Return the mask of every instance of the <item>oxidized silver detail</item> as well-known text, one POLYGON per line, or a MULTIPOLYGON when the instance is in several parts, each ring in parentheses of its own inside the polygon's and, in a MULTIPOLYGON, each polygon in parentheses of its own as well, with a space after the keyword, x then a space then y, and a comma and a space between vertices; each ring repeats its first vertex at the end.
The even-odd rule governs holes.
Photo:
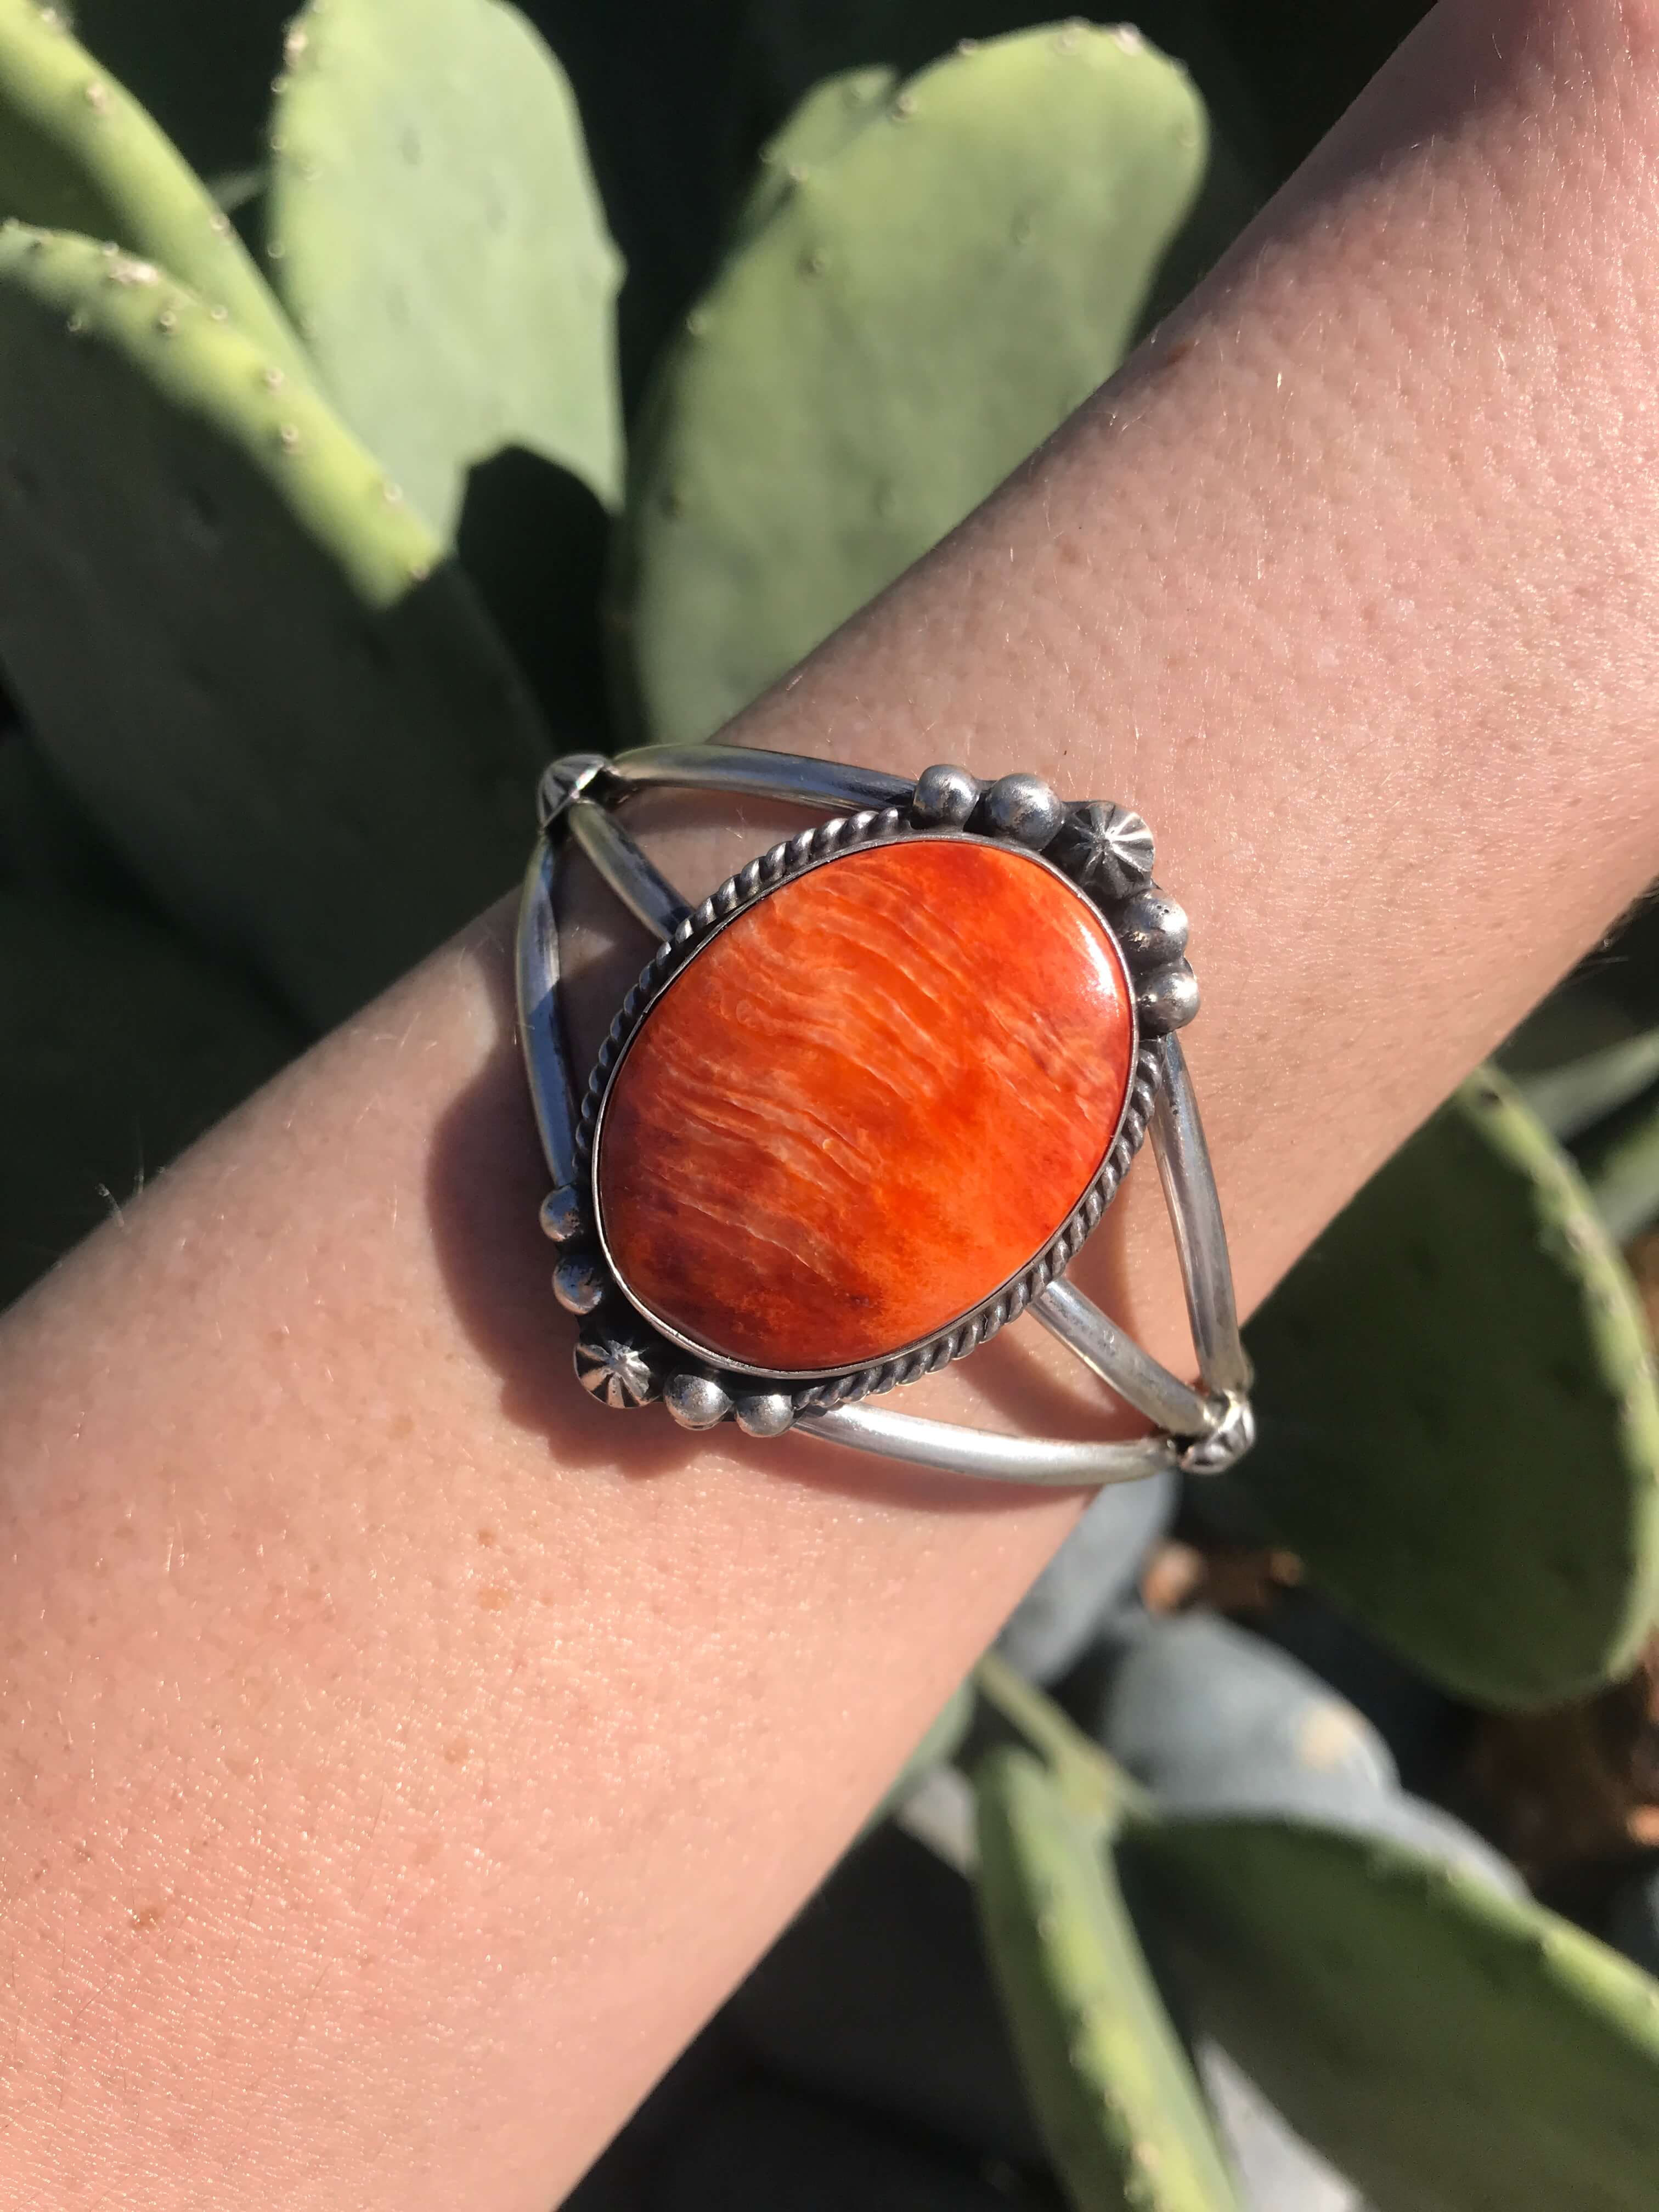
MULTIPOLYGON (((684 1366, 684 1353, 613 1306, 590 1320, 574 1350, 582 1387, 610 1407, 641 1405, 667 1390, 677 1419, 698 1422, 732 1417, 748 1434, 775 1437, 793 1425, 824 1441, 941 1472, 1036 1486, 1121 1484, 1170 1468, 1207 1475, 1235 1462, 1254 1439, 1249 1364, 1239 1335, 1225 1235, 1194 1094, 1178 1039, 1166 1030, 1196 1008, 1196 989, 1183 958, 1185 916, 1152 882, 1152 839, 1139 815, 1101 802, 1069 805, 1043 855, 1100 907, 1127 963, 1142 1018, 1127 1101, 1107 1170, 1030 1274, 1054 1261, 1040 1288, 1009 1285, 936 1346, 802 1390, 741 1387, 684 1366), (1009 1435, 866 1407, 856 1399, 964 1355, 1029 1304, 1111 1389, 1160 1423, 1160 1433, 1139 1439, 1079 1443, 1009 1435), (1204 1395, 1153 1360, 1058 1273, 1098 1219, 1150 1123, 1174 1231, 1204 1395)), ((561 851, 578 842, 616 892, 672 933, 629 996, 606 1044, 611 1063, 646 999, 715 927, 787 876, 861 843, 911 833, 999 835, 993 812, 1012 822, 1009 801, 992 811, 979 782, 962 769, 932 769, 914 784, 881 770, 714 743, 691 747, 646 747, 614 758, 574 755, 547 771, 538 797, 544 831, 526 872, 518 940, 517 998, 526 1076, 554 1188, 540 1211, 544 1234, 567 1246, 558 1265, 568 1288, 587 1294, 579 1272, 592 1236, 591 1146, 603 1086, 575 1113, 559 1004, 560 964, 554 894, 561 851), (693 912, 619 827, 590 821, 641 790, 666 785, 749 794, 814 807, 860 810, 787 842, 748 866, 693 912)))
POLYGON ((660 1383, 655 1365, 642 1344, 610 1330, 579 1338, 574 1357, 577 1378, 587 1393, 615 1410, 647 1404, 659 1395, 660 1383))
POLYGON ((602 778, 610 765, 605 757, 596 754, 574 754, 554 761, 543 773, 538 793, 538 817, 544 835, 574 799, 584 794, 602 778))
POLYGON ((542 1231, 550 1240, 561 1244, 571 1242, 583 1233, 586 1225, 577 1192, 568 1185, 554 1189, 543 1202, 539 1217, 542 1231))
POLYGON ((1210 1431, 1188 1443, 1181 1451, 1179 1463, 1184 1473, 1206 1478, 1225 1472, 1249 1451, 1255 1441, 1256 1430, 1254 1412, 1247 1397, 1238 1391, 1229 1391, 1218 1401, 1218 1417, 1210 1431))
POLYGON ((684 1429, 700 1431, 718 1425, 732 1410, 732 1399, 719 1383, 706 1375, 678 1371, 671 1375, 664 1389, 664 1399, 672 1417, 684 1429))
POLYGON ((1189 935, 1188 920, 1184 909, 1156 884, 1149 882, 1145 888, 1127 898, 1117 909, 1115 919, 1115 932, 1127 956, 1137 964, 1154 968, 1182 960, 1186 951, 1189 935))
POLYGON ((564 1252, 555 1268, 552 1279, 556 1298, 564 1310, 580 1317, 593 1312, 603 1303, 610 1286, 608 1275, 596 1255, 583 1247, 564 1252))
POLYGON ((1052 842, 1066 817, 1063 805, 1048 784, 1031 774, 1016 774, 1004 776, 990 787, 983 800, 983 815, 988 826, 996 834, 1039 852, 1052 842))
MULTIPOLYGON (((767 1383, 789 1397, 795 1415, 827 1411, 907 1384, 972 1353, 994 1337, 1069 1266, 1112 1200, 1144 1140, 1161 1076, 1157 1054, 1138 1042, 1119 1124, 1102 1167, 1060 1229, 1036 1258, 947 1328, 879 1362, 819 1375, 777 1375, 723 1359, 709 1346, 682 1337, 636 1299, 605 1255, 617 1289, 664 1346, 651 1355, 659 1378, 674 1371, 674 1362, 687 1352, 707 1363, 737 1391, 744 1382, 767 1383)), ((653 1003, 712 935, 769 892, 831 860, 888 842, 951 835, 916 824, 898 807, 833 818, 780 843, 745 866, 688 915, 646 967, 614 1018, 583 1093, 574 1140, 585 1225, 604 1250, 592 1186, 593 1161, 603 1107, 617 1068, 653 1003)), ((1139 976, 1125 955, 1133 999, 1139 996, 1139 976)), ((1030 850, 1012 832, 1005 842, 1030 850)))
POLYGON ((917 780, 910 809, 911 818, 918 826, 963 829, 981 800, 981 785, 967 769, 945 763, 927 768, 917 780))
POLYGON ((1070 804, 1048 854, 1080 886, 1099 899, 1122 900, 1151 882, 1155 856, 1153 837, 1142 817, 1132 811, 1109 802, 1085 801, 1070 804))
POLYGON ((777 1392, 738 1398, 733 1413, 738 1426, 746 1434, 757 1438, 771 1438, 785 1433, 795 1420, 795 1407, 787 1393, 777 1392))
POLYGON ((1149 1035, 1166 1036, 1187 1025, 1196 1017, 1200 1005, 1199 988, 1193 969, 1182 959, 1168 967, 1154 970, 1139 981, 1136 994, 1136 1008, 1141 1025, 1149 1035))

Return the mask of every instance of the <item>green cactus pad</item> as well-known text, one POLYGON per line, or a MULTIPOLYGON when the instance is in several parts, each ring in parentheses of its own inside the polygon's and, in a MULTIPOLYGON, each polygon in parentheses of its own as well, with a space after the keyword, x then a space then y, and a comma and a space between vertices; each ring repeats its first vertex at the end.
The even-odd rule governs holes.
POLYGON ((1076 2212, 1235 2212, 1238 2203, 1188 2059, 1140 1952, 1099 1826, 1072 1810, 1042 1763, 1023 1750, 1004 1749, 989 1754, 978 1771, 979 1899, 988 1952, 1033 2112, 1076 2212))
POLYGON ((1659 2185, 1659 1985, 1556 1916, 1395 1844, 1285 1821, 1169 1820, 1136 1827, 1127 1845, 1135 1873, 1148 1875, 1160 1916, 1189 1975, 1200 2017, 1289 2121, 1383 2212, 1649 2212, 1659 2185))
POLYGON ((294 332, 223 211, 149 116, 70 33, 64 11, 29 0, 0 0, 0 216, 107 240, 160 263, 211 303, 224 307, 270 359, 293 377, 306 374, 303 356, 294 332))
POLYGON ((1532 1073, 1516 1073, 1515 1079, 1524 1100, 1559 1141, 1572 1142, 1606 1118, 1626 1107, 1659 1081, 1659 1030, 1646 1030, 1623 1037, 1564 1064, 1532 1073))
MULTIPOLYGON (((1653 1090, 1632 1103, 1609 1123, 1583 1151, 1583 1170, 1595 1207, 1612 1239, 1626 1245, 1659 1220, 1659 1090, 1653 1090)), ((1656 1039, 1651 1035, 1643 1042, 1651 1044, 1656 1039)))
POLYGON ((1251 1324, 1262 1441, 1234 1480, 1326 1590, 1420 1667, 1461 1693, 1500 1705, 1542 1705, 1585 1691, 1627 1668, 1653 1624, 1659 1592, 1659 1406, 1650 1350, 1632 1285, 1577 1172, 1504 1078, 1484 1070, 1364 1189, 1251 1324))
POLYGON ((119 906, 0 883, 0 1308, 4 1306, 82 1236, 121 1206, 143 1182, 302 1048, 304 1038, 261 994, 177 933, 119 906))
POLYGON ((83 43, 121 77, 173 141, 198 173, 204 179, 250 166, 267 125, 271 83, 281 64, 284 29, 297 0, 73 0, 74 23, 83 43))
POLYGON ((530 784, 545 747, 532 710, 465 583, 313 389, 286 383, 256 345, 152 267, 81 240, 9 227, 0 234, 0 658, 45 755, 122 854, 173 914, 256 968, 316 1025, 341 1018, 510 883, 522 860, 530 784))
MULTIPOLYGON (((704 738, 949 531, 1117 366, 1161 253, 1190 204, 1205 165, 1204 113, 1185 74, 1135 37, 1074 24, 1002 38, 928 69, 787 191, 726 261, 663 365, 637 434, 616 601, 635 713, 655 740, 704 738)), ((784 136, 817 138, 819 118, 802 118, 784 136)))
POLYGON ((738 215, 727 243, 728 252, 747 241, 808 178, 811 170, 831 158, 889 106, 898 83, 897 71, 882 65, 843 71, 817 86, 797 106, 782 128, 761 150, 759 173, 738 215))
POLYGON ((289 33, 288 67, 275 112, 265 221, 270 274, 315 359, 324 386, 441 534, 453 532, 471 464, 517 445, 561 464, 612 506, 620 494, 622 443, 614 344, 614 299, 622 270, 591 174, 574 98, 562 70, 528 24, 501 0, 315 0, 289 33))

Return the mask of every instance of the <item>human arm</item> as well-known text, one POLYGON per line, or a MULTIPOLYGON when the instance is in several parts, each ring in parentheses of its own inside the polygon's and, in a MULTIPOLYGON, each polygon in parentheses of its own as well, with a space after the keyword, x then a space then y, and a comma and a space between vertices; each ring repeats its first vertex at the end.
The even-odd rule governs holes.
MULTIPOLYGON (((544 1188, 510 1032, 510 914, 502 908, 253 1102, 0 1324, 9 1813, 0 1841, 7 2014, 0 2196, 59 2205, 497 2206, 545 2211, 811 1887, 1079 1510, 890 1472, 804 1442, 757 1446, 604 1414, 575 1392, 534 1213, 544 1188)), ((1158 828, 1161 874, 1191 910, 1206 1008, 1190 1036, 1246 1304, 1260 1296, 1359 1181, 1644 885, 1659 854, 1659 568, 1655 17, 1643 7, 1486 4, 1443 9, 1196 301, 981 515, 742 724, 748 740, 912 769, 939 757, 1048 773, 1066 794, 1125 797, 1158 828)), ((1098 1413, 1025 1331, 906 1398, 906 1408, 1076 1428, 1098 1413)), ((1176 1358, 1181 1304, 1145 1173, 1083 1275, 1176 1358)), ((772 834, 756 812, 735 829, 690 819, 660 834, 659 860, 696 890, 772 834)))

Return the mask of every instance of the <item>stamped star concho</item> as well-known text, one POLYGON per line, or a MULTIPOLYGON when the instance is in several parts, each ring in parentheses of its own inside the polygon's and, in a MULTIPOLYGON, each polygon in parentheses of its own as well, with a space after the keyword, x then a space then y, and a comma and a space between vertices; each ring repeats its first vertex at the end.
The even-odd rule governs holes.
POLYGON ((1087 801, 1072 804, 1048 852, 1074 880, 1092 895, 1120 900, 1150 883, 1154 863, 1154 838, 1141 815, 1110 802, 1087 801))
POLYGON ((1229 1467, 1250 1444, 1249 1366, 1238 1333, 1224 1226, 1179 1033, 1199 1011, 1185 911, 1154 882, 1152 832, 1130 806, 1062 798, 1038 776, 1016 771, 987 784, 962 766, 936 763, 912 781, 880 769, 714 744, 564 757, 545 769, 518 939, 517 992, 526 1067, 552 1187, 541 1209, 557 1302, 579 1321, 576 1376, 594 1401, 619 1410, 657 1401, 689 1432, 732 1423, 749 1437, 805 1436, 957 1475, 1068 1487, 1229 1467), (1028 1308, 1154 1427, 1151 1437, 1085 1443, 958 1427, 866 1403, 971 1353, 1028 1308), (1061 1275, 1112 1200, 1154 1124, 1202 1381, 1162 1368, 1061 1275), (653 867, 618 819, 633 796, 680 785, 800 805, 828 817, 773 846, 691 908, 653 867), (564 1031, 556 893, 574 848, 659 941, 617 1013, 578 1100, 564 1031))
POLYGON ((622 1337, 608 1332, 603 1334, 586 1335, 578 1343, 575 1354, 576 1374, 583 1389, 614 1411, 643 1406, 659 1395, 659 1382, 642 1349, 622 1337))

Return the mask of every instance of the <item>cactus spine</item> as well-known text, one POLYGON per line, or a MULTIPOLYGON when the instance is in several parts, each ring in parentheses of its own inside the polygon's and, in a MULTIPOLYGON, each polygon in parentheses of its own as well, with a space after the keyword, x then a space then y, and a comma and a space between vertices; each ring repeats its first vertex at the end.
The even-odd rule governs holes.
POLYGON ((501 0, 314 0, 288 33, 288 64, 273 117, 266 229, 271 276, 307 343, 324 386, 442 537, 453 532, 471 463, 520 446, 571 470, 608 506, 620 496, 622 441, 612 310, 622 270, 590 172, 575 103, 562 71, 528 23, 501 0))
POLYGON ((153 266, 85 240, 10 227, 0 234, 0 653, 44 753, 138 874, 176 917, 252 963, 314 1025, 340 1018, 497 893, 521 856, 524 790, 546 747, 532 710, 463 579, 310 386, 292 383, 247 337, 153 266))
POLYGON ((1659 1405, 1650 1346, 1632 1285, 1578 1173, 1504 1077, 1491 1069, 1474 1076, 1357 1198, 1256 1317, 1249 1334, 1261 1379, 1262 1443, 1238 1483, 1329 1591, 1430 1674, 1477 1699, 1521 1705, 1558 1702, 1623 1672, 1651 1629, 1659 1593, 1659 1405))
POLYGON ((162 265, 213 305, 223 307, 271 361, 294 379, 309 373, 295 335, 222 210, 148 113, 71 36, 63 9, 33 0, 0 0, 0 214, 40 227, 85 233, 162 265))

